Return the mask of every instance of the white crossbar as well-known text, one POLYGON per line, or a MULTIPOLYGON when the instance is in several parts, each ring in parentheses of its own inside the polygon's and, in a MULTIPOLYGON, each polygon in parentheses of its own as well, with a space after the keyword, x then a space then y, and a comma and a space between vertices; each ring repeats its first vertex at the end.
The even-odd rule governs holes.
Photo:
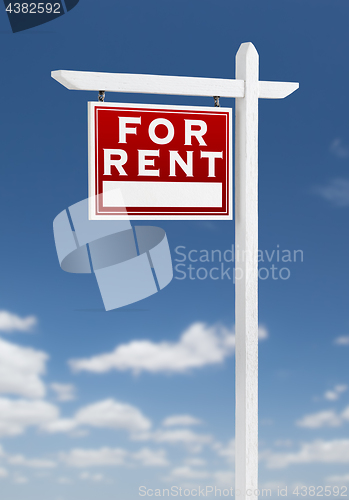
MULTIPOLYGON (((245 86, 243 80, 211 78, 184 77, 157 75, 126 74, 120 73, 104 73, 62 70, 52 71, 51 76, 57 81, 70 90, 100 91, 132 93, 179 95, 196 96, 216 96, 232 98, 240 98, 244 97, 245 86)), ((261 81, 259 84, 259 98, 284 98, 298 89, 299 83, 281 82, 267 82, 261 81)))

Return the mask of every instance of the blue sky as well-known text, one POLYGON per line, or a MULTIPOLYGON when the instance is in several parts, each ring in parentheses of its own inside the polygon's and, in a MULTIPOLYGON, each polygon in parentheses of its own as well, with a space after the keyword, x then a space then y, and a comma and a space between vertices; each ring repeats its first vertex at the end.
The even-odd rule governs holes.
MULTIPOLYGON (((303 261, 289 262, 290 279, 260 280, 260 486, 329 485, 346 486, 349 482, 349 409, 348 218, 349 197, 348 66, 347 62, 349 5, 342 1, 233 1, 121 2, 82 0, 71 12, 48 24, 13 35, 4 9, 0 16, 1 78, 1 137, 0 230, 1 234, 0 375, 0 486, 5 500, 137 499, 139 486, 161 489, 170 486, 233 485, 234 393, 234 288, 232 280, 179 280, 177 271, 171 284, 160 293, 131 306, 105 313, 94 276, 65 274, 58 265, 51 224, 58 213, 87 196, 87 100, 97 100, 97 93, 68 91, 49 77, 52 70, 61 69, 234 78, 234 57, 241 42, 252 41, 260 54, 260 79, 300 82, 300 89, 285 100, 260 101, 259 194, 260 250, 303 250, 303 261), (148 368, 137 359, 135 340, 155 359, 148 368)), ((179 245, 187 256, 190 249, 227 250, 234 244, 234 222, 163 221, 155 223, 166 230, 175 265, 179 245)), ((106 93, 106 101, 212 106, 214 99, 106 93)), ((221 99, 222 106, 233 107, 233 100, 221 99)), ((275 261, 259 265, 282 267, 275 261)))

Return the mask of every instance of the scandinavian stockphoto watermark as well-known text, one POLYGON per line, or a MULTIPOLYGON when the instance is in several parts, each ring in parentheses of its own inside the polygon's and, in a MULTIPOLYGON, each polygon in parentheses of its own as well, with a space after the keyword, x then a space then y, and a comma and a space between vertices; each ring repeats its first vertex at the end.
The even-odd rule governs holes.
MULTIPOLYGON (((234 283, 243 277, 243 264, 249 255, 247 251, 240 251, 239 246, 233 246, 224 250, 218 249, 189 249, 181 244, 174 249, 174 278, 178 280, 230 280, 234 283)), ((299 249, 293 250, 280 248, 279 244, 273 250, 263 250, 259 249, 257 255, 259 266, 258 274, 260 280, 288 280, 291 276, 291 265, 295 263, 304 263, 304 251, 299 249)))
POLYGON ((221 488, 213 485, 193 488, 186 488, 174 485, 168 488, 148 488, 145 486, 138 487, 138 495, 142 497, 232 497, 274 497, 302 496, 331 497, 348 497, 348 490, 347 486, 296 486, 291 487, 285 486, 279 486, 272 488, 262 488, 256 489, 252 488, 248 488, 243 496, 241 491, 232 487, 228 488, 221 488))
MULTIPOLYGON (((185 488, 174 485, 169 488, 148 488, 145 486, 140 486, 138 490, 139 496, 145 496, 152 497, 150 496, 167 497, 195 497, 199 496, 208 497, 210 496, 237 497, 241 496, 240 490, 236 490, 232 487, 228 488, 220 488, 216 486, 205 486, 193 488, 185 488)), ((271 497, 272 493, 271 489, 262 489, 258 490, 250 489, 246 491, 246 496, 258 496, 271 497)), ((280 497, 280 490, 279 495, 280 497)))

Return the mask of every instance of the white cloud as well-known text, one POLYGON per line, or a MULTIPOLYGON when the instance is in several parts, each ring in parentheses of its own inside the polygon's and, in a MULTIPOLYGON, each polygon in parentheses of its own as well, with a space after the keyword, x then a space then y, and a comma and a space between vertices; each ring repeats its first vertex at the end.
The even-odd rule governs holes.
POLYGON ((234 473, 230 470, 225 470, 221 471, 217 471, 213 473, 213 475, 216 481, 217 487, 217 497, 218 495, 218 489, 221 488, 225 488, 229 489, 233 487, 234 485, 234 477, 235 477, 234 473))
POLYGON ((40 377, 45 373, 46 363, 49 357, 46 353, 29 348, 16 345, 2 339, 0 339, 0 393, 13 394, 33 398, 42 398, 45 394, 45 387, 40 377))
MULTIPOLYGON (((80 468, 93 467, 110 466, 135 465, 162 467, 169 465, 167 460, 165 450, 152 450, 148 448, 144 448, 136 452, 130 452, 121 448, 114 448, 104 447, 99 449, 74 449, 67 453, 60 453, 60 460, 69 466, 80 468)), ((81 479, 91 479, 90 473, 84 472, 80 476, 81 479)))
POLYGON ((347 391, 348 390, 348 386, 344 384, 339 384, 334 387, 334 391, 336 391, 338 393, 342 393, 347 391))
POLYGON ((78 428, 86 426, 92 427, 126 430, 133 433, 148 431, 151 427, 151 421, 143 415, 139 409, 129 404, 118 401, 111 398, 109 399, 100 401, 84 407, 77 411, 73 417, 62 419, 58 418, 48 422, 42 426, 42 430, 49 433, 69 433, 76 430, 75 435, 79 436, 79 432, 84 430, 78 428))
POLYGON ((22 466, 32 468, 38 468, 47 469, 54 468, 58 465, 54 461, 45 459, 29 459, 25 457, 22 455, 14 455, 8 457, 7 460, 9 464, 17 466, 22 466))
MULTIPOLYGON (((318 413, 307 415, 302 418, 295 423, 301 427, 313 428, 311 429, 326 427, 337 427, 342 425, 345 421, 349 421, 349 406, 347 406, 341 413, 337 413, 333 410, 327 410, 318 412, 318 413)), ((347 386, 337 386, 342 388, 347 386)))
POLYGON ((37 318, 34 316, 30 316, 22 318, 14 314, 7 311, 1 310, 0 313, 0 331, 8 332, 12 332, 17 331, 26 332, 31 331, 33 327, 37 324, 37 318))
POLYGON ((339 394, 336 392, 331 390, 324 392, 324 399, 331 401, 337 400, 339 398, 339 394))
POLYGON ((349 336, 339 336, 341 337, 337 337, 334 342, 337 345, 349 345, 349 336))
POLYGON ((65 433, 70 432, 76 429, 78 425, 78 423, 73 419, 55 419, 57 420, 53 420, 46 423, 42 426, 42 430, 49 433, 65 433))
POLYGON ((105 481, 105 476, 102 474, 101 473, 93 474, 90 473, 85 471, 86 472, 81 473, 79 477, 83 480, 89 480, 95 482, 100 482, 105 481))
POLYGON ((326 427, 337 427, 341 425, 342 421, 340 417, 332 410, 326 410, 314 414, 306 415, 295 423, 301 427, 313 428, 311 429, 326 427))
POLYGON ((339 439, 330 441, 318 440, 307 443, 303 443, 298 452, 281 453, 265 452, 261 454, 261 459, 266 460, 266 466, 272 469, 285 468, 292 464, 331 463, 349 463, 349 439, 339 439))
POLYGON ((228 463, 233 463, 235 459, 235 439, 231 439, 226 446, 224 446, 220 443, 215 443, 214 448, 219 456, 225 457, 228 463))
POLYGON ((206 461, 206 460, 194 457, 193 458, 189 458, 185 459, 185 465, 197 467, 195 466, 205 466, 207 462, 206 461))
MULTIPOLYGON (((233 487, 234 483, 234 475, 233 471, 229 470, 220 470, 212 472, 207 470, 201 469, 195 469, 188 465, 178 467, 174 468, 167 479, 167 481, 190 480, 201 480, 209 478, 212 478, 217 486, 217 494, 219 497, 219 488, 225 489, 233 487)), ((222 497, 222 490, 221 495, 222 497)))
POLYGON ((345 145, 343 144, 342 139, 338 138, 337 138, 332 141, 332 142, 330 146, 330 151, 336 156, 343 159, 349 157, 349 148, 345 145))
POLYGON ((334 205, 338 207, 345 207, 349 206, 349 179, 337 178, 331 180, 327 185, 323 186, 318 186, 314 187, 313 191, 320 196, 334 205))
POLYGON ((88 436, 90 433, 90 431, 86 429, 75 429, 77 430, 73 430, 69 433, 70 437, 77 438, 82 438, 88 436))
POLYGON ((115 429, 124 429, 131 432, 142 431, 147 431, 151 426, 151 422, 143 415, 139 409, 129 404, 120 402, 113 399, 107 399, 87 406, 79 410, 76 414, 74 419, 79 424, 88 425, 94 427, 99 427, 115 429))
POLYGON ((68 466, 80 468, 100 466, 114 466, 123 465, 128 454, 126 450, 119 448, 113 448, 104 447, 99 449, 74 449, 67 453, 60 453, 60 459, 68 466))
POLYGON ((206 365, 222 363, 226 357, 233 353, 235 344, 235 335, 223 327, 210 327, 203 323, 194 323, 183 333, 178 342, 171 342, 165 341, 157 343, 147 340, 137 340, 119 346, 111 353, 95 356, 91 358, 70 361, 70 365, 74 371, 89 371, 97 373, 107 372, 113 369, 121 371, 131 370, 135 375, 147 370, 152 373, 167 372, 177 372, 182 373, 194 368, 200 368, 206 365))
POLYGON ((5 468, 1 467, 0 468, 0 478, 3 478, 8 477, 9 473, 8 472, 5 468))
POLYGON ((50 387, 56 394, 56 399, 61 402, 71 401, 76 399, 76 393, 75 395, 76 390, 75 386, 72 384, 68 384, 52 383, 51 382, 50 387))
MULTIPOLYGON (((177 342, 164 341, 157 343, 147 340, 136 340, 117 346, 114 351, 84 359, 69 360, 69 365, 75 372, 86 371, 97 373, 104 373, 112 370, 125 371, 129 370, 136 374, 143 372, 158 373, 185 373, 192 369, 199 368, 209 365, 223 363, 226 358, 233 354, 235 346, 235 336, 233 332, 222 326, 210 326, 201 322, 196 322, 187 328, 177 342)), ((260 339, 265 339, 269 336, 265 327, 260 327, 259 332, 260 339)))
POLYGON ((58 418, 58 411, 57 407, 44 401, 36 400, 13 400, 4 398, 0 398, 0 435, 5 436, 13 436, 21 434, 25 431, 28 426, 40 426, 58 418))
POLYGON ((181 466, 183 467, 178 467, 172 470, 171 473, 171 477, 173 478, 188 479, 202 479, 206 478, 210 476, 210 473, 206 471, 202 470, 193 469, 189 466, 181 466))
POLYGON ((177 426, 183 426, 198 425, 202 423, 202 421, 190 415, 173 415, 168 417, 164 420, 162 424, 164 427, 177 426))
POLYGON ((193 468, 188 464, 174 468, 171 472, 169 476, 165 479, 167 482, 172 481, 181 481, 182 486, 186 488, 197 487, 197 484, 193 483, 186 482, 192 480, 200 481, 208 478, 212 478, 210 484, 216 484, 217 490, 217 496, 222 496, 222 490, 232 488, 234 484, 234 473, 230 470, 221 470, 213 471, 209 470, 193 468), (221 487, 221 493, 218 492, 221 487))
POLYGON ((159 450, 152 450, 148 448, 144 448, 132 454, 132 458, 139 463, 144 466, 161 466, 161 467, 169 465, 169 463, 166 457, 166 451, 161 449, 159 450))
POLYGON ((211 435, 198 434, 194 432, 190 429, 176 429, 172 430, 159 430, 152 432, 147 432, 143 433, 135 434, 131 437, 135 440, 151 440, 158 443, 166 443, 174 445, 181 444, 188 448, 192 452, 196 453, 202 450, 203 446, 211 443, 213 439, 211 435))
POLYGON ((269 333, 266 327, 261 325, 260 324, 258 331, 258 336, 259 340, 265 340, 269 338, 269 333))
POLYGON ((348 386, 343 384, 339 385, 337 385, 331 390, 326 391, 324 395, 324 398, 331 401, 338 400, 341 394, 347 391, 348 390, 348 386))
POLYGON ((341 414, 342 419, 348 421, 349 419, 349 406, 347 406, 343 411, 341 414))

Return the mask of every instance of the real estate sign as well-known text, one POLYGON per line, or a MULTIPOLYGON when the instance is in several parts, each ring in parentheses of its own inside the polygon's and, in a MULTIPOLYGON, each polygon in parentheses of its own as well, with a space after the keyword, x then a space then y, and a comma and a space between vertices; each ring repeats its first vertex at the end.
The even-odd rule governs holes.
POLYGON ((101 219, 232 219, 232 112, 230 108, 188 107, 107 103, 91 103, 89 105, 89 193, 90 199, 89 218, 94 220, 101 219))

